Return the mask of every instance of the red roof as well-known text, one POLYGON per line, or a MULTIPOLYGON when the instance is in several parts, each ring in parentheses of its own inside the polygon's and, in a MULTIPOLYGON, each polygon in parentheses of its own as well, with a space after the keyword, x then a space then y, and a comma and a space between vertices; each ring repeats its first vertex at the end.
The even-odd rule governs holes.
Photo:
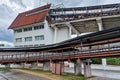
POLYGON ((26 25, 35 24, 33 23, 43 22, 44 21, 49 9, 51 5, 52 4, 48 4, 34 9, 32 10, 27 11, 19 14, 16 18, 12 23, 9 28, 10 29, 11 29, 24 26, 26 25))

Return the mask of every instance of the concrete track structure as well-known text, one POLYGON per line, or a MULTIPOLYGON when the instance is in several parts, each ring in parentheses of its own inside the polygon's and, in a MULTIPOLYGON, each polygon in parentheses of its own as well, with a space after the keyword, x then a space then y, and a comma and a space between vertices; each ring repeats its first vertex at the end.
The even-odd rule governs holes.
POLYGON ((86 77, 90 77, 91 75, 91 58, 97 58, 116 57, 120 57, 120 45, 119 47, 120 41, 120 4, 111 4, 107 5, 103 5, 87 7, 66 8, 63 8, 49 9, 48 16, 47 14, 46 19, 51 28, 53 28, 54 32, 54 40, 55 44, 41 46, 35 47, 7 48, 0 48, 0 63, 6 65, 6 67, 10 67, 10 63, 18 64, 22 65, 22 67, 32 68, 38 64, 43 62, 43 70, 47 70, 48 71, 52 70, 53 73, 57 74, 61 74, 63 66, 63 61, 70 61, 74 63, 75 65, 74 69, 75 71, 75 75, 81 75, 81 63, 85 64, 84 65, 84 76, 86 77), (65 36, 65 41, 62 40, 58 41, 61 37, 57 37, 65 34, 60 32, 61 28, 66 31, 67 35, 66 33, 67 38, 65 36), (86 33, 90 32, 90 34, 79 36, 75 38, 71 39, 70 38, 71 35, 74 34, 80 35, 82 33, 86 33), (24 65, 26 64, 30 64, 28 66, 24 65), (67 40, 68 38, 69 36, 69 40, 67 40), (59 42, 62 41, 64 42, 59 42))
MULTIPOLYGON (((33 64, 30 66, 34 66, 35 64, 33 63, 43 63, 43 70, 52 70, 54 69, 50 69, 54 66, 50 64, 55 64, 57 65, 53 67, 58 67, 57 64, 60 64, 61 64, 61 66, 59 65, 59 69, 55 69, 55 73, 57 74, 61 74, 62 67, 62 61, 69 61, 74 62, 76 66, 75 67, 75 75, 81 75, 81 63, 85 64, 84 65, 84 76, 86 77, 90 77, 91 75, 91 65, 90 67, 91 62, 90 58, 96 58, 115 57, 119 57, 120 55, 120 45, 119 47, 120 41, 120 28, 119 26, 117 27, 106 30, 100 31, 93 33, 77 37, 60 43, 49 45, 37 47, 26 47, 20 48, 0 48, 0 53, 5 55, 0 55, 0 63, 6 65, 6 67, 10 67, 9 63, 10 64, 12 63, 16 64, 20 64, 22 63, 33 64), (103 46, 104 44, 104 47, 100 47, 103 46)), ((30 68, 29 66, 28 68, 30 68)))

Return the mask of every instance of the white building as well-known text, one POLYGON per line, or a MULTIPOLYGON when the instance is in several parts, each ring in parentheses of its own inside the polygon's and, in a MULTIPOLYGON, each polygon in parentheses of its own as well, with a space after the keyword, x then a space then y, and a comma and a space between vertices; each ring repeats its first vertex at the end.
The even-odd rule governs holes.
POLYGON ((14 41, 15 47, 21 47, 36 46, 45 45, 52 44, 54 43, 63 41, 69 39, 69 38, 71 34, 67 33, 70 31, 68 27, 60 27, 58 30, 58 28, 54 26, 54 27, 49 26, 48 21, 47 22, 46 17, 50 8, 51 4, 47 4, 47 5, 36 8, 32 10, 27 11, 19 14, 10 26, 9 29, 13 29, 14 31, 14 41))

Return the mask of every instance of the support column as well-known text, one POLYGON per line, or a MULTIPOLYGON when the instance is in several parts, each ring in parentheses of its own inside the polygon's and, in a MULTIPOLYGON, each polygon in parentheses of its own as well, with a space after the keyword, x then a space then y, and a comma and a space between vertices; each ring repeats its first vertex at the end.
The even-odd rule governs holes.
POLYGON ((10 68, 10 64, 5 64, 5 68, 10 68))
POLYGON ((61 75, 62 73, 62 63, 60 62, 53 62, 52 65, 52 69, 51 70, 53 74, 61 75))
POLYGON ((43 65, 43 70, 46 71, 50 71, 50 62, 44 62, 43 65))
POLYGON ((20 64, 22 68, 25 68, 25 63, 22 63, 20 64))
POLYGON ((31 63, 31 69, 38 69, 42 70, 43 68, 43 64, 38 62, 33 62, 35 63, 31 63))
MULTIPOLYGON (((75 27, 73 26, 68 22, 66 22, 66 26, 67 24, 68 28, 71 28, 71 31, 73 30, 78 36, 80 33, 77 29, 73 28, 75 27)), ((72 33, 72 31, 71 33, 70 31, 71 35, 72 33)))
POLYGON ((61 69, 63 73, 64 71, 64 61, 60 61, 62 62, 58 62, 61 64, 61 69))
POLYGON ((87 60, 83 61, 84 69, 84 76, 85 78, 90 77, 92 76, 91 69, 91 62, 93 62, 89 59, 85 59, 87 60))
POLYGON ((74 71, 75 75, 78 75, 76 76, 82 75, 82 70, 81 63, 80 59, 77 59, 75 63, 74 61, 74 71))
POLYGON ((38 69, 38 65, 35 61, 35 63, 31 63, 31 69, 38 69))
POLYGON ((70 40, 71 38, 72 31, 70 30, 72 30, 70 25, 69 27, 68 25, 68 31, 69 29, 68 34, 70 40))
POLYGON ((54 27, 54 43, 58 42, 57 41, 57 32, 58 28, 56 27, 54 27))
POLYGON ((107 58, 102 58, 102 64, 105 71, 106 64, 107 66, 106 59, 107 58))
MULTIPOLYGON (((97 18, 96 20, 99 28, 99 32, 100 31, 104 30, 102 20, 101 18, 97 18)), ((105 69, 106 64, 107 66, 106 62, 106 58, 102 58, 102 64, 105 69)))
POLYGON ((24 63, 24 68, 30 69, 31 68, 31 64, 29 63, 24 63))
POLYGON ((103 26, 102 19, 100 17, 96 19, 98 25, 98 29, 99 31, 103 30, 103 26))

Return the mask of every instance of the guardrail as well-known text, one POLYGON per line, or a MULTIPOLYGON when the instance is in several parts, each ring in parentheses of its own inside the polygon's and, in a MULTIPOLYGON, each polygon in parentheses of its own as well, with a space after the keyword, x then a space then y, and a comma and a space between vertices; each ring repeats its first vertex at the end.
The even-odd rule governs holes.
POLYGON ((120 46, 116 46, 116 47, 105 48, 97 49, 83 50, 79 51, 81 50, 68 51, 64 52, 50 52, 52 53, 48 52, 31 53, 21 54, 8 55, 10 56, 6 55, 0 56, 0 62, 2 63, 13 62, 11 63, 18 62, 24 62, 22 61, 27 62, 32 61, 36 61, 41 60, 39 61, 48 60, 55 60, 59 59, 59 60, 78 58, 78 57, 81 58, 86 58, 84 57, 85 55, 87 59, 88 57, 90 58, 95 57, 93 56, 98 57, 103 55, 103 58, 106 54, 106 57, 113 56, 117 53, 119 53, 119 57, 120 55, 120 46), (98 55, 96 56, 94 55, 98 55), (109 54, 111 55, 108 55, 109 54))

